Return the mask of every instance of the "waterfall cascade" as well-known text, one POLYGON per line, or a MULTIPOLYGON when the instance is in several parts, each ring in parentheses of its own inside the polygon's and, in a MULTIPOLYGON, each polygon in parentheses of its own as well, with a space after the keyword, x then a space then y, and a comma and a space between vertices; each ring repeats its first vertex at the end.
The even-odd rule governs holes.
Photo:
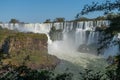
MULTIPOLYGON (((49 39, 48 43, 52 44, 52 40, 51 42, 49 35, 48 34, 50 31, 52 26, 55 26, 56 30, 57 30, 61 29, 63 34, 63 41, 65 41, 65 44, 70 46, 65 46, 67 47, 71 46, 71 49, 72 47, 75 51, 78 47, 79 49, 79 46, 84 44, 86 45, 97 44, 99 38, 99 34, 101 34, 97 31, 96 30, 97 27, 105 26, 108 27, 110 23, 109 21, 105 20, 100 20, 98 21, 87 21, 71 22, 64 22, 48 23, 39 23, 31 24, 33 23, 23 24, 14 24, 6 23, 0 24, 0 25, 2 28, 6 28, 12 30, 16 30, 24 32, 30 32, 39 33, 43 33, 47 34, 47 35, 49 39)), ((110 53, 110 48, 109 51, 110 53)))

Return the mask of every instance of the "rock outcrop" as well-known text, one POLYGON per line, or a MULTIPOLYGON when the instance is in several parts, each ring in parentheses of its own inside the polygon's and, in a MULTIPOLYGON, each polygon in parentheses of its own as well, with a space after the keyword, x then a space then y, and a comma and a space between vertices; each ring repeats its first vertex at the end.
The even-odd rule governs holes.
POLYGON ((95 44, 85 45, 87 44, 83 44, 79 46, 78 51, 83 53, 87 53, 96 54, 97 52, 97 45, 95 44))
POLYGON ((4 58, 4 59, 1 60, 3 65, 9 65, 7 64, 17 66, 25 65, 29 67, 29 68, 36 69, 54 69, 59 62, 60 60, 56 57, 48 54, 47 41, 47 36, 44 34, 39 34, 29 33, 25 33, 9 31, 7 33, 9 32, 11 34, 7 34, 5 33, 4 35, 4 29, 3 32, 4 36, 5 36, 7 37, 3 38, 3 35, 0 34, 0 36, 2 36, 0 40, 0 54, 3 54, 4 58), (5 56, 6 55, 8 56, 5 56))

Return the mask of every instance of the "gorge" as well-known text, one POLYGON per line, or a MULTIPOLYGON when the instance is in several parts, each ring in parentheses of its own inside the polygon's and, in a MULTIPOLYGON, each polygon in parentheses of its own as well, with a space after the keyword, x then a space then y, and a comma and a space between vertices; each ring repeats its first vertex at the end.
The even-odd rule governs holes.
MULTIPOLYGON (((0 24, 0 26, 3 28, 8 28, 6 29, 17 31, 26 33, 31 32, 38 34, 46 34, 46 35, 48 39, 47 44, 48 44, 47 49, 48 47, 48 53, 51 55, 57 56, 60 60, 61 58, 61 63, 55 68, 55 72, 58 73, 66 72, 66 70, 75 74, 75 78, 80 76, 76 75, 80 71, 84 68, 92 69, 97 70, 104 70, 107 65, 107 63, 103 57, 109 57, 109 56, 117 54, 119 51, 119 46, 117 45, 113 45, 107 49, 104 50, 102 54, 98 56, 97 47, 98 49, 98 42, 100 38, 101 34, 100 30, 106 27, 109 27, 110 21, 106 20, 96 20, 94 21, 78 21, 74 22, 70 21, 63 22, 47 23, 36 23, 18 24, 17 23, 15 24, 6 23, 0 24)), ((55 62, 53 61, 56 65, 59 61, 53 57, 52 61, 53 60, 55 60, 55 62)), ((30 41, 26 38, 28 36, 24 37, 25 42, 26 42, 30 41)), ((33 44, 33 47, 39 43, 39 40, 38 43, 34 43, 36 44, 30 43, 33 44)), ((40 48, 37 50, 41 52, 40 48)), ((15 43, 15 40, 11 40, 14 41, 15 43)), ((27 45, 26 43, 23 44, 27 45)), ((118 37, 117 35, 116 38, 118 37)), ((18 44, 17 42, 16 44, 18 44)), ((23 45, 22 47, 24 47, 23 45)), ((50 57, 52 58, 52 56, 50 57)))
MULTIPOLYGON (((92 21, 69 21, 63 22, 47 23, 35 23, 31 24, 33 23, 23 24, 9 24, 11 23, 0 24, 0 25, 2 28, 6 28, 12 30, 16 30, 22 32, 28 32, 41 33, 45 33, 48 37, 48 45, 49 45, 56 42, 60 41, 64 41, 68 48, 69 45, 68 51, 72 49, 74 51, 83 51, 81 52, 88 51, 89 53, 93 53, 97 54, 97 51, 96 50, 98 46, 95 45, 98 45, 98 42, 101 34, 99 30, 101 29, 99 28, 109 27, 110 21, 106 20, 92 20, 94 21, 90 20, 92 21), (52 27, 54 27, 56 31, 57 32, 52 31, 51 30, 52 27), (89 50, 90 47, 88 46, 92 46, 94 48, 89 50), (50 40, 53 38, 55 41, 50 40), (50 34, 50 30, 52 33, 53 34, 50 34), (93 50, 95 51, 92 51, 93 50)), ((113 50, 110 51, 110 50, 105 50, 103 54, 107 56, 110 56, 106 54, 108 53, 108 52, 106 51, 109 51, 109 53, 109 54, 113 55, 111 54, 115 53, 113 54, 117 53, 118 49, 118 46, 114 46, 114 48, 112 48, 116 50, 113 51, 116 51, 116 52, 112 52, 113 50)))

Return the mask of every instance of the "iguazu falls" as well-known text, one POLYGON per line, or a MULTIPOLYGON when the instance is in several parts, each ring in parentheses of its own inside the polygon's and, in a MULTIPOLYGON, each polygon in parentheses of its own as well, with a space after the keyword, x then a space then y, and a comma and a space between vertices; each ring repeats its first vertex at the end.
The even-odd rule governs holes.
POLYGON ((62 1, 36 0, 31 0, 27 1, 23 0, 10 0, 12 1, 5 0, 1 0, 0 7, 1 10, 0 15, 0 80, 120 80, 120 15, 119 10, 120 0, 101 0, 97 2, 95 0, 91 0, 85 1, 86 0, 76 1, 71 1, 73 0, 68 1, 60 0, 62 1), (73 17, 70 16, 75 16, 73 17))

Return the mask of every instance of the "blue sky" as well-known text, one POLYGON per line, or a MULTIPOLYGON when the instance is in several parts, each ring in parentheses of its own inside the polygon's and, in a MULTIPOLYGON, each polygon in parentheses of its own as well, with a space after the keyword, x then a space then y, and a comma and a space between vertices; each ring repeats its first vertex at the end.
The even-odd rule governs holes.
MULTIPOLYGON (((76 14, 81 11, 83 7, 85 4, 89 4, 93 2, 93 1, 97 1, 102 2, 105 0, 0 0, 0 21, 7 22, 12 18, 15 18, 21 21, 26 22, 42 22, 46 20, 47 19, 54 19, 58 17, 64 17, 67 19, 65 20, 70 20, 74 19, 76 14)), ((87 16, 91 17, 95 16, 99 16, 100 14, 95 13, 91 13, 87 16)))

